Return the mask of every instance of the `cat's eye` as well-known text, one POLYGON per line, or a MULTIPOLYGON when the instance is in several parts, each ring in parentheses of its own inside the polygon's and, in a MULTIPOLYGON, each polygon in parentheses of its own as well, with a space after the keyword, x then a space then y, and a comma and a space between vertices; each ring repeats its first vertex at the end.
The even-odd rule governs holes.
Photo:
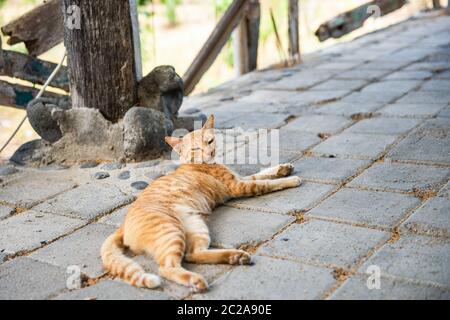
POLYGON ((210 139, 207 143, 209 145, 213 143, 214 142, 214 138, 210 139))
POLYGON ((197 151, 201 150, 201 148, 191 148, 191 151, 197 151))

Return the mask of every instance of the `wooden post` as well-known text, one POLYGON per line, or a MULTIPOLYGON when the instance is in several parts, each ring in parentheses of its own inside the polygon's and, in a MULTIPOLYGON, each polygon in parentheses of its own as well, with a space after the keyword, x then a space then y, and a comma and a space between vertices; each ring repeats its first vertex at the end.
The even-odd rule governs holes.
POLYGON ((183 78, 185 95, 189 95, 193 90, 203 75, 213 63, 233 31, 242 20, 246 12, 247 7, 249 3, 248 0, 234 0, 222 17, 204 45, 186 72, 183 78))
POLYGON ((298 0, 289 0, 288 7, 288 23, 289 45, 289 59, 291 63, 298 63, 300 60, 300 51, 299 28, 299 11, 298 0))
POLYGON ((257 63, 259 39, 260 13, 260 5, 259 0, 250 0, 248 11, 244 19, 243 19, 234 33, 234 59, 236 74, 241 75, 257 69, 257 63))
POLYGON ((65 27, 65 35, 64 40, 68 55, 68 63, 71 94, 73 107, 83 107, 99 109, 106 119, 115 122, 122 118, 125 113, 137 102, 137 77, 135 61, 135 53, 133 41, 133 30, 130 5, 130 0, 100 1, 70 0, 62 0, 63 4, 65 27))
POLYGON ((440 2, 440 0, 433 0, 433 7, 436 11, 437 10, 442 8, 440 2))

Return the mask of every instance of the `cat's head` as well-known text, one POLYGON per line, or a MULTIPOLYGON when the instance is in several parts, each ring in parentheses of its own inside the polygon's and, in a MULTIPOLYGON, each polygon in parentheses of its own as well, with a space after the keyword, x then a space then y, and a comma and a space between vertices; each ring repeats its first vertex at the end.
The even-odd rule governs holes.
POLYGON ((179 156, 181 164, 195 163, 196 164, 211 164, 215 162, 216 148, 216 141, 214 131, 214 117, 212 114, 201 129, 193 131, 181 138, 175 137, 166 137, 165 140, 179 156))

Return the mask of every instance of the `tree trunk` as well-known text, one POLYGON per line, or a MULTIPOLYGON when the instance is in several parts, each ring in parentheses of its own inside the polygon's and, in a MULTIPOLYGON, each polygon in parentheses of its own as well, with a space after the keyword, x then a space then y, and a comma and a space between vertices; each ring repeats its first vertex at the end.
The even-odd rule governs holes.
POLYGON ((289 58, 291 62, 295 63, 300 60, 300 53, 299 30, 299 13, 298 0, 289 0, 288 11, 288 15, 289 25, 288 29, 289 37, 289 58))
POLYGON ((79 0, 62 0, 63 4, 65 27, 65 44, 68 54, 68 64, 70 76, 70 85, 73 108, 82 107, 99 109, 106 119, 115 122, 122 118, 125 114, 137 101, 137 80, 133 36, 132 18, 130 12, 130 0, 99 1, 79 0))

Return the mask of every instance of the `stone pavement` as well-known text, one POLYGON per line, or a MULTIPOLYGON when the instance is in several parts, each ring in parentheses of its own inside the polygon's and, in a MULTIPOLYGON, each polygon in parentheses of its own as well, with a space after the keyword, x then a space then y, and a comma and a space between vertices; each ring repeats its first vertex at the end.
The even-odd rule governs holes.
MULTIPOLYGON (((254 266, 186 265, 190 269, 202 273, 212 286, 206 294, 191 294, 187 289, 165 281, 159 290, 136 289, 104 275, 99 257, 100 244, 123 220, 127 207, 146 184, 176 167, 171 161, 162 159, 134 164, 88 164, 70 167, 55 165, 39 169, 22 168, 7 164, 0 167, 0 299, 360 299, 450 299, 450 68, 450 17, 425 17, 402 23, 306 58, 305 63, 288 69, 254 72, 212 90, 207 94, 187 99, 182 110, 187 113, 205 112, 215 114, 219 128, 279 129, 280 145, 280 161, 294 163, 296 172, 304 181, 301 187, 250 199, 237 199, 216 210, 210 221, 214 247, 242 247, 254 255, 254 266), (80 277, 83 284, 79 290, 71 287, 80 277)), ((234 139, 221 153, 245 151, 247 145, 261 136, 222 131, 234 139)), ((262 165, 240 164, 232 166, 243 174, 254 172, 262 165)), ((155 270, 155 264, 149 259, 137 257, 150 270, 155 270)))

